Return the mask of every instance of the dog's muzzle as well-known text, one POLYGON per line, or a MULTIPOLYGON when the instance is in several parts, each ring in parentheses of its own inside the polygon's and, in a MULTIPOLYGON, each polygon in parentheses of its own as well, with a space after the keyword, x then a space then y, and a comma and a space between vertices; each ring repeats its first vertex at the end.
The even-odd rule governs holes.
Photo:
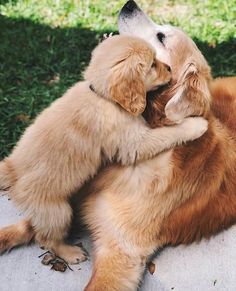
POLYGON ((122 8, 120 12, 120 15, 122 15, 122 14, 127 16, 131 14, 136 10, 140 10, 140 9, 136 3, 136 2, 132 0, 128 0, 130 1, 127 1, 125 5, 122 8))
POLYGON ((140 36, 141 38, 140 31, 140 30, 145 31, 143 30, 148 30, 149 27, 153 27, 153 23, 152 22, 141 9, 134 0, 129 0, 122 8, 119 14, 118 21, 118 25, 119 33, 124 34, 124 33, 134 35, 140 36))

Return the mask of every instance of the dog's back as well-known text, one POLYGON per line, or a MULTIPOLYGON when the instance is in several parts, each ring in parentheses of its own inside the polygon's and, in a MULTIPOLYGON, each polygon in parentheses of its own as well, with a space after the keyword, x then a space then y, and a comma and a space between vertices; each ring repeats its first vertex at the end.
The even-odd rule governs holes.
POLYGON ((222 123, 223 123, 233 131, 234 131, 236 135, 236 124, 235 120, 236 112, 236 77, 230 77, 226 78, 220 78, 215 80, 210 84, 210 88, 213 98, 213 100, 212 109, 216 117, 218 117, 222 123))
POLYGON ((236 110, 236 78, 224 78, 214 80, 210 86, 211 93, 213 98, 212 107, 213 114, 216 116, 213 135, 209 136, 209 133, 190 145, 175 150, 176 158, 182 161, 183 168, 179 171, 183 173, 176 181, 176 186, 181 185, 182 191, 192 191, 191 198, 176 208, 172 212, 164 221, 162 225, 161 238, 165 243, 169 243, 174 245, 184 243, 190 243, 204 237, 208 238, 221 230, 229 227, 236 222, 236 184, 235 180, 236 174, 236 126, 235 122, 236 110))

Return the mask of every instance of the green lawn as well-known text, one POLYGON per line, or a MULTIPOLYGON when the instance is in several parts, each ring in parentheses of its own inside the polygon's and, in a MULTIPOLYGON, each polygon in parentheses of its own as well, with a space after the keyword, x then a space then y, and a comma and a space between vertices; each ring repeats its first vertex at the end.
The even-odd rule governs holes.
MULTIPOLYGON (((81 73, 89 61, 90 53, 104 32, 117 31, 117 14, 125 1, 91 0, 84 1, 74 0, 0 0, 0 156, 2 157, 9 153, 25 127, 31 122, 35 115, 63 93, 71 85, 82 77, 81 73)), ((178 1, 163 1, 141 0, 137 3, 156 21, 160 23, 170 23, 180 26, 193 37, 212 67, 213 76, 236 75, 236 0, 196 1, 192 0, 178 1)))

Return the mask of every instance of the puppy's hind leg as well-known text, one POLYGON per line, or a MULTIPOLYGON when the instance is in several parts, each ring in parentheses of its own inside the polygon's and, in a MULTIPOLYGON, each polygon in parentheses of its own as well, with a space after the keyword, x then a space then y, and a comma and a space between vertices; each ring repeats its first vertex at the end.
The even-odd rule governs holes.
POLYGON ((83 261, 87 260, 87 255, 83 249, 77 246, 68 245, 64 243, 64 240, 67 235, 71 222, 72 214, 72 210, 69 204, 66 199, 62 199, 54 201, 47 200, 47 204, 37 205, 38 206, 35 217, 31 218, 32 222, 35 232, 35 239, 39 244, 63 259, 70 264, 76 264, 83 261))
POLYGON ((6 251, 8 251, 17 246, 27 244, 33 239, 34 235, 34 231, 29 220, 22 220, 17 223, 0 229, 0 254, 6 251))
POLYGON ((0 162, 0 188, 1 190, 5 190, 12 186, 15 183, 16 177, 14 169, 12 166, 10 159, 6 159, 0 162))

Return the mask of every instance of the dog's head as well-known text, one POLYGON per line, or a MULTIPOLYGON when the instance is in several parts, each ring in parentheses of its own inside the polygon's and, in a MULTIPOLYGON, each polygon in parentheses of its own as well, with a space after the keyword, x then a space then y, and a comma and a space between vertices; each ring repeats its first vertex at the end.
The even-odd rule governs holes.
POLYGON ((105 40, 97 46, 93 52, 91 61, 85 73, 85 79, 91 83, 97 93, 104 97, 112 100, 117 103, 130 113, 136 116, 141 114, 144 110, 146 106, 146 92, 149 91, 154 90, 159 86, 165 84, 170 81, 171 75, 169 66, 156 60, 154 48, 149 44, 143 40, 137 37, 123 36, 112 36, 105 40))
MULTIPOLYGON (((149 42, 156 50, 157 58, 166 63, 171 67, 172 73, 172 85, 166 92, 156 97, 157 103, 167 103, 165 107, 166 118, 173 122, 179 122, 185 117, 193 115, 204 115, 209 111, 211 99, 208 88, 208 84, 211 78, 210 69, 205 59, 193 41, 184 32, 177 28, 169 25, 165 25, 161 26, 156 24, 144 14, 134 1, 128 1, 121 10, 118 24, 120 33, 125 35, 134 35, 142 38, 149 42)), ((153 99, 153 104, 156 102, 153 99)), ((149 108, 146 110, 153 110, 149 108)))

